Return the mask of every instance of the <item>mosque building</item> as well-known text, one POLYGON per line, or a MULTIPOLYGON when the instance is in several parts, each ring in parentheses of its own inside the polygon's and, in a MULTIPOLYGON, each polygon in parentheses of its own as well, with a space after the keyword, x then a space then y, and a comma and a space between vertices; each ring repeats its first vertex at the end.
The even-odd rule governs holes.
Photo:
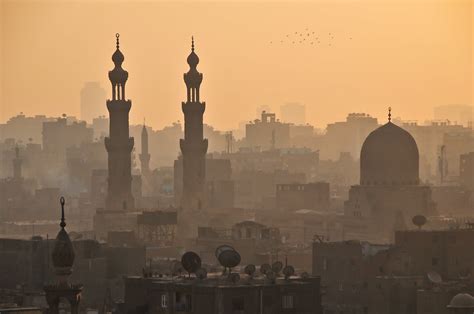
POLYGON ((433 200, 430 187, 420 183, 419 176, 419 154, 417 145, 413 137, 407 131, 391 122, 391 109, 389 108, 388 122, 370 133, 363 143, 360 158, 360 184, 351 187, 349 194, 349 199, 345 202, 344 211, 347 221, 359 221, 361 227, 359 231, 354 228, 346 228, 345 238, 362 238, 376 242, 389 242, 393 237, 394 230, 402 230, 407 228, 411 222, 413 216, 418 215, 431 216, 437 213, 433 200))

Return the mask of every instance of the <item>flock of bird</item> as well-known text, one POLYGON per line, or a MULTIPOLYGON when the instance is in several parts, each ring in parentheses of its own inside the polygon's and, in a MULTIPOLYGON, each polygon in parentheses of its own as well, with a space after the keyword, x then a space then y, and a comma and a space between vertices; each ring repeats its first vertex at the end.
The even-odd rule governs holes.
MULTIPOLYGON (((317 45, 325 45, 332 46, 335 38, 333 33, 330 32, 326 35, 318 34, 314 31, 312 31, 307 28, 306 27, 305 31, 296 31, 291 33, 287 33, 284 37, 279 40, 270 41, 270 44, 289 44, 291 45, 304 44, 316 46, 317 45)), ((352 37, 348 37, 349 40, 352 40, 352 37)))

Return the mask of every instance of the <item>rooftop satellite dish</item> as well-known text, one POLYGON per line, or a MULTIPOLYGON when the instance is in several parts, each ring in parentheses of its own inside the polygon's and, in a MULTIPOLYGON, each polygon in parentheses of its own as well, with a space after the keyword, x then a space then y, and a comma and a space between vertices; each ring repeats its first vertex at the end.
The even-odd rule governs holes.
POLYGON ((426 224, 427 220, 427 218, 425 216, 421 215, 417 215, 412 218, 412 223, 420 229, 422 228, 422 226, 426 224))
POLYGON ((281 271, 283 268, 283 263, 279 261, 277 261, 272 264, 272 271, 276 274, 274 275, 278 275, 281 271))
POLYGON ((276 274, 271 270, 267 271, 265 275, 267 279, 268 279, 272 282, 274 282, 276 278, 276 274))
POLYGON ((231 282, 235 283, 234 284, 238 282, 239 282, 240 278, 240 275, 237 273, 233 273, 231 274, 230 274, 229 278, 231 282))
POLYGON ((294 275, 295 273, 295 268, 289 265, 285 267, 284 266, 283 273, 285 277, 285 279, 287 279, 294 275))
POLYGON ((434 271, 431 271, 427 273, 427 277, 429 280, 430 281, 435 284, 441 284, 443 282, 442 277, 438 273, 434 271))
POLYGON ((190 252, 187 252, 182 256, 181 263, 182 264, 184 269, 189 273, 187 274, 195 273, 200 267, 201 269, 201 258, 194 252, 188 251, 190 252))
POLYGON ((207 270, 204 268, 199 268, 196 272, 196 277, 202 280, 206 278, 207 278, 207 270))
POLYGON ((270 265, 265 263, 266 264, 262 264, 260 267, 260 272, 264 275, 266 275, 267 272, 271 271, 271 267, 270 265))
POLYGON ((222 245, 218 247, 217 247, 215 251, 215 256, 218 260, 220 254, 225 251, 235 251, 235 250, 232 246, 228 245, 222 245))
POLYGON ((309 273, 305 272, 304 272, 302 273, 301 274, 301 278, 305 279, 309 278, 309 273))
POLYGON ((244 270, 245 273, 250 276, 253 276, 256 271, 256 266, 252 264, 250 264, 246 266, 244 270))
POLYGON ((241 260, 241 256, 240 255, 237 251, 233 250, 223 250, 218 256, 218 260, 221 265, 225 268, 231 269, 231 268, 235 267, 240 264, 241 260))

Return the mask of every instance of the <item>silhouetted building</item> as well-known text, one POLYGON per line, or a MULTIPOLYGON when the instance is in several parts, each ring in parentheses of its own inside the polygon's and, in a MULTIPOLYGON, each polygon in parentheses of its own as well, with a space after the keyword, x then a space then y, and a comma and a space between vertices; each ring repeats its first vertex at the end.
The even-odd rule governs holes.
POLYGON ((317 182, 315 183, 299 184, 301 183, 280 184, 276 185, 276 208, 280 210, 297 210, 302 209, 317 210, 321 210, 325 211, 329 210, 330 202, 330 196, 329 183, 323 182, 317 182))
POLYGON ((369 134, 362 147, 360 158, 360 185, 352 186, 349 192, 349 199, 345 204, 345 216, 353 218, 354 221, 362 221, 366 224, 365 235, 359 234, 347 234, 348 238, 367 239, 375 239, 389 241, 392 237, 394 229, 402 228, 416 215, 434 215, 436 206, 432 200, 430 187, 421 185, 419 181, 419 158, 418 149, 415 141, 409 133, 391 122, 389 112, 389 122, 369 134))
POLYGON ((473 121, 473 107, 469 105, 457 104, 446 105, 438 106, 434 108, 434 118, 437 120, 442 120, 454 122, 455 124, 459 124, 465 126, 471 126, 473 121))
POLYGON ((192 42, 192 50, 187 59, 190 68, 188 72, 184 74, 184 79, 187 89, 187 101, 182 103, 182 110, 184 114, 185 124, 184 139, 180 139, 180 146, 183 158, 183 191, 181 205, 185 210, 199 210, 204 206, 205 198, 205 171, 206 163, 205 158, 208 146, 208 140, 203 138, 203 116, 205 109, 205 102, 200 102, 200 86, 203 76, 196 68, 199 62, 199 58, 194 51, 194 39, 192 42))
POLYGON ((134 141, 133 137, 129 137, 129 113, 131 106, 131 101, 125 99, 125 86, 129 73, 122 68, 124 57, 119 48, 119 34, 117 34, 117 41, 116 50, 112 57, 115 66, 113 70, 109 72, 109 78, 112 84, 112 99, 107 101, 107 106, 110 117, 110 124, 109 137, 105 137, 105 144, 108 154, 108 189, 106 201, 106 210, 129 210, 134 208, 134 198, 132 194, 131 153, 134 145, 134 141))
POLYGON ((460 179, 459 181, 461 185, 471 190, 474 190, 474 152, 468 152, 470 153, 462 154, 460 157, 460 179))
POLYGON ((100 86, 99 82, 86 82, 81 90, 80 95, 80 103, 81 119, 90 123, 95 119, 106 114, 103 104, 106 99, 106 93, 104 89, 100 86))
POLYGON ((246 124, 245 146, 251 148, 258 148, 262 150, 266 150, 278 148, 286 148, 290 147, 290 124, 278 121, 274 113, 269 113, 264 110, 261 114, 261 120, 257 119, 252 123, 246 124))
MULTIPOLYGON (((300 313, 315 314, 322 314, 320 284, 319 277, 306 277, 294 276, 288 279, 278 278, 273 280, 260 277, 241 274, 242 278, 236 282, 220 275, 210 274, 208 278, 200 279, 196 278, 155 276, 149 277, 125 277, 125 288, 124 311, 138 313, 150 311, 162 313, 221 314, 254 313, 275 314, 285 313, 294 314, 300 313)), ((237 278, 236 274, 231 278, 237 278)))

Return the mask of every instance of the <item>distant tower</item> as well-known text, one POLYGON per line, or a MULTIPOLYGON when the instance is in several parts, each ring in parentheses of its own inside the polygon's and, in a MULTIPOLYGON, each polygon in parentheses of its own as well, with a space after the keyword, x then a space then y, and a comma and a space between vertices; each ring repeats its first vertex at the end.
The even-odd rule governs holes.
POLYGON ((19 148, 17 145, 15 148, 15 157, 13 160, 13 179, 16 181, 20 181, 22 178, 22 160, 19 155, 19 148))
POLYGON ((86 82, 80 92, 80 111, 81 119, 88 122, 88 123, 92 123, 94 118, 97 118, 106 114, 106 110, 103 106, 103 104, 106 99, 106 91, 101 87, 99 82, 86 82))
POLYGON ((46 300, 49 306, 48 313, 55 314, 59 313, 60 298, 66 299, 70 304, 70 308, 71 314, 75 314, 79 313, 79 304, 81 297, 82 285, 73 285, 68 282, 68 278, 72 273, 72 268, 74 263, 75 255, 72 243, 65 228, 66 225, 64 211, 65 200, 61 196, 61 219, 60 226, 61 228, 56 238, 54 247, 51 256, 57 279, 57 282, 46 286, 44 288, 46 295, 46 300))
POLYGON ((124 60, 124 56, 119 49, 119 34, 116 34, 117 41, 116 50, 112 57, 115 66, 113 70, 109 72, 109 76, 112 86, 112 99, 107 101, 107 108, 109 112, 109 137, 105 137, 105 144, 108 154, 108 189, 106 201, 106 210, 134 209, 134 199, 132 193, 131 154, 134 145, 134 141, 133 137, 129 137, 129 112, 131 108, 131 101, 125 99, 125 86, 128 76, 128 72, 121 68, 124 60))
POLYGON ((141 135, 141 153, 139 156, 141 164, 141 169, 142 175, 146 177, 147 176, 149 175, 150 171, 149 165, 150 157, 148 146, 148 135, 146 127, 144 122, 141 135))
POLYGON ((204 200, 205 172, 205 158, 208 146, 208 140, 203 138, 203 116, 205 109, 205 102, 200 102, 200 86, 203 76, 196 68, 199 62, 199 58, 194 51, 194 41, 192 38, 192 50, 187 59, 190 68, 188 72, 184 74, 184 79, 187 89, 187 101, 182 103, 182 110, 184 114, 185 122, 185 130, 184 139, 180 139, 180 146, 183 158, 183 196, 181 205, 185 209, 189 209, 196 210, 202 207, 204 200))

